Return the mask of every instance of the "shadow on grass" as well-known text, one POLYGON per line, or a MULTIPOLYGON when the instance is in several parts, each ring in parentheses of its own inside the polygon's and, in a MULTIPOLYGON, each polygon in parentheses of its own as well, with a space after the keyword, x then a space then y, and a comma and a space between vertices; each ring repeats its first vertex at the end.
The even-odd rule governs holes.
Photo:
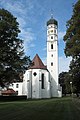
MULTIPOLYGON (((9 102, 1 102, 0 105, 0 120, 10 120, 8 119, 15 120, 77 120, 77 118, 80 119, 80 114, 79 114, 80 112, 76 107, 74 104, 74 103, 71 98, 72 97, 65 97, 61 98, 48 99, 34 100, 36 99, 32 100, 21 101, 9 102)), ((80 104, 77 105, 80 106, 80 104)))

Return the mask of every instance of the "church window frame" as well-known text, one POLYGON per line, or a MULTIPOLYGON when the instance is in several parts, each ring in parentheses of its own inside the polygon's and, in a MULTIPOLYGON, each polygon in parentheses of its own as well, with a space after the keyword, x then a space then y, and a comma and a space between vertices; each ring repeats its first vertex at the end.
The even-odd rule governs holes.
POLYGON ((51 62, 51 66, 53 66, 53 62, 51 62))
POLYGON ((44 73, 42 73, 41 78, 42 81, 41 88, 44 89, 44 73))
POLYGON ((51 49, 53 49, 53 44, 51 44, 51 49))
POLYGON ((51 39, 53 39, 53 36, 51 36, 51 39))
POLYGON ((38 73, 34 72, 33 75, 36 76, 37 74, 38 73))
POLYGON ((54 33, 56 34, 56 29, 54 29, 54 33))
POLYGON ((19 88, 19 84, 16 84, 16 88, 19 88))
POLYGON ((18 95, 18 91, 16 91, 16 95, 18 95))
POLYGON ((53 54, 51 54, 51 57, 53 57, 53 54))

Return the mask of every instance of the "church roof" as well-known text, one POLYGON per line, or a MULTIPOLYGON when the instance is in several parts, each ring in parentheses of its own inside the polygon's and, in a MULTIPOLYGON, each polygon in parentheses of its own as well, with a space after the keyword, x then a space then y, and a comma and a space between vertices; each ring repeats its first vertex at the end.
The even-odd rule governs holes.
POLYGON ((31 69, 47 69, 47 68, 43 63, 39 56, 38 55, 37 53, 36 55, 32 61, 32 65, 28 68, 31 69))
POLYGON ((55 19, 51 18, 51 20, 50 18, 48 22, 47 20, 47 27, 49 24, 53 24, 58 25, 57 21, 55 19))
POLYGON ((9 90, 5 90, 1 92, 3 96, 4 95, 11 95, 17 93, 12 89, 7 89, 9 90))

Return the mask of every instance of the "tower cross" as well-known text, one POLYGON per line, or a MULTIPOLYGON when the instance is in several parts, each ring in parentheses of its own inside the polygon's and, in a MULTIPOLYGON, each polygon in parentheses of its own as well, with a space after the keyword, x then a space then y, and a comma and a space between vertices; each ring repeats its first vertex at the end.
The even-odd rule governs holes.
POLYGON ((51 8, 51 18, 53 18, 53 10, 51 8))

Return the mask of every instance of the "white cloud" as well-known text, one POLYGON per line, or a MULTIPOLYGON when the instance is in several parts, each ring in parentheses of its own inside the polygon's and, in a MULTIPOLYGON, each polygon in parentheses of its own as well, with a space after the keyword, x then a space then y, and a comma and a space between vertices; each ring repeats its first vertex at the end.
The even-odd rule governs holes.
POLYGON ((24 41, 24 45, 25 53, 27 54, 30 49, 36 46, 35 45, 33 42, 35 39, 34 33, 31 31, 29 30, 32 30, 28 28, 27 30, 23 29, 21 29, 21 32, 19 36, 20 36, 20 39, 21 37, 24 41))
POLYGON ((26 55, 30 49, 31 51, 31 48, 35 47, 35 44, 32 42, 35 40, 35 36, 33 32, 32 33, 32 28, 28 28, 28 23, 30 18, 28 13, 30 12, 30 14, 33 8, 33 5, 31 0, 27 1, 29 0, 21 1, 23 0, 15 1, 16 2, 9 0, 7 3, 6 0, 2 1, 0 0, 0 4, 6 9, 12 13, 16 18, 17 16, 17 20, 19 24, 19 28, 21 31, 21 33, 19 35, 20 38, 24 40, 24 48, 26 55), (5 4, 6 1, 6 6, 5 4))
POLYGON ((25 40, 25 41, 29 43, 32 42, 35 37, 34 38, 34 33, 31 31, 26 30, 28 29, 21 29, 20 37, 25 40))
POLYGON ((45 57, 43 58, 42 59, 43 64, 44 62, 44 65, 47 65, 47 58, 45 57))
POLYGON ((31 10, 33 8, 33 4, 32 4, 31 0, 27 1, 29 0, 22 1, 24 0, 18 0, 20 1, 16 0, 18 1, 8 0, 8 2, 5 1, 7 0, 0 0, 0 2, 1 6, 2 6, 6 9, 10 11, 15 14, 20 15, 23 17, 25 16, 26 17, 25 15, 27 15, 30 9, 31 10))
POLYGON ((47 46, 45 45, 43 49, 43 51, 47 51, 47 46))
POLYGON ((34 45, 36 44, 31 43, 33 44, 30 44, 30 46, 31 48, 36 46, 34 45))
POLYGON ((19 13, 23 14, 24 12, 24 8, 23 10, 24 7, 19 0, 19 2, 16 1, 16 2, 11 1, 7 2, 5 1, 7 0, 2 1, 4 2, 0 1, 2 6, 6 9, 12 12, 12 13, 16 13, 21 14, 19 13), (5 4, 6 4, 6 5, 5 6, 5 4))
POLYGON ((63 36, 64 36, 66 32, 64 31, 59 31, 58 35, 58 39, 61 40, 63 40, 63 36))
POLYGON ((17 20, 19 24, 19 28, 21 29, 25 27, 26 26, 26 22, 25 19, 24 19, 20 17, 18 17, 17 20))
POLYGON ((64 72, 69 70, 70 60, 71 62, 71 57, 67 58, 64 56, 60 56, 59 59, 59 73, 63 72, 64 70, 64 72))
MULTIPOLYGON (((69 70, 70 60, 71 62, 71 57, 67 58, 64 56, 60 56, 59 59, 59 73, 68 71, 69 70)), ((46 64, 47 66, 47 58, 45 57, 43 58, 42 59, 42 60, 45 66, 46 64)))

